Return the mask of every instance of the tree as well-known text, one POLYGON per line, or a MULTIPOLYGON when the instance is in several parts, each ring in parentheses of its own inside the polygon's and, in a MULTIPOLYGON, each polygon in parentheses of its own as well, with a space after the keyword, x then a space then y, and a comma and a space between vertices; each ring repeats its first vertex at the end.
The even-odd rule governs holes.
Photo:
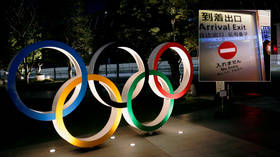
MULTIPOLYGON (((119 9, 114 12, 108 14, 107 16, 111 16, 111 21, 106 23, 111 23, 110 28, 107 27, 107 33, 112 38, 123 43, 123 45, 134 45, 145 58, 146 60, 153 49, 158 45, 164 42, 178 42, 184 45, 188 49, 191 54, 196 54, 197 48, 197 11, 188 8, 187 4, 188 2, 184 0, 168 0, 158 1, 154 0, 142 1, 137 1, 137 4, 133 1, 121 0, 119 9)), ((168 55, 162 56, 162 59, 168 60, 171 70, 172 80, 171 80, 174 87, 178 87, 180 80, 179 66, 181 62, 179 56, 175 54, 165 53, 168 55)))
MULTIPOLYGON (((6 10, 5 15, 5 20, 9 29, 8 45, 9 53, 14 55, 21 50, 27 46, 34 43, 39 41, 43 37, 40 31, 40 27, 38 24, 36 17, 36 7, 34 1, 16 0, 12 0, 9 4, 6 10)), ((33 70, 35 64, 42 58, 42 54, 40 50, 36 50, 23 60, 22 64, 19 67, 18 72, 19 76, 23 76, 28 84, 29 82, 30 75, 33 70)))
MULTIPOLYGON (((84 60, 89 60, 90 54, 92 51, 92 40, 93 40, 91 28, 91 21, 90 16, 86 14, 86 10, 85 5, 83 1, 75 0, 75 2, 71 1, 71 5, 68 1, 68 6, 66 6, 69 10, 64 20, 64 36, 66 43, 79 52, 79 53, 84 60)), ((68 70, 68 75, 70 79, 72 76, 72 64, 70 60, 69 59, 68 70)))
MULTIPOLYGON (((195 22, 193 22, 194 17, 198 16, 197 15, 193 10, 188 10, 186 1, 178 0, 171 0, 168 2, 170 2, 169 6, 166 8, 170 18, 170 22, 172 26, 172 31, 173 41, 183 43, 186 48, 188 49, 189 53, 196 53, 197 47, 198 47, 197 42, 197 26, 195 22)), ((169 57, 168 61, 170 65, 173 85, 177 87, 179 86, 180 78, 180 74, 179 67, 182 61, 178 55, 168 55, 169 57)))

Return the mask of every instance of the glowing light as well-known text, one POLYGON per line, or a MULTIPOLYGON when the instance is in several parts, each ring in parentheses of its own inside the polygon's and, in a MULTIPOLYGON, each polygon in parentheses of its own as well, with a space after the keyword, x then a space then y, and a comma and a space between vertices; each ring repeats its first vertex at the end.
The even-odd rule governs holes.
POLYGON ((176 133, 180 134, 183 134, 183 131, 180 130, 176 133))
POLYGON ((53 153, 57 151, 53 148, 48 151, 51 153, 53 153))
POLYGON ((116 138, 115 136, 111 136, 110 139, 112 139, 112 140, 116 138))
POLYGON ((274 53, 277 53, 277 45, 273 45, 273 49, 274 53))
POLYGON ((135 143, 130 143, 130 147, 135 147, 135 143))
POLYGON ((248 96, 261 96, 261 94, 257 93, 247 93, 248 96))

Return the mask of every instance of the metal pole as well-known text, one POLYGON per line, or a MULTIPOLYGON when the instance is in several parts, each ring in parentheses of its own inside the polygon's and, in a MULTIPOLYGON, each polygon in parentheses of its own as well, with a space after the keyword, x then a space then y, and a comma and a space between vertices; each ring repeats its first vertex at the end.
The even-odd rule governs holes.
POLYGON ((224 109, 223 98, 222 96, 222 107, 221 105, 222 113, 224 109))

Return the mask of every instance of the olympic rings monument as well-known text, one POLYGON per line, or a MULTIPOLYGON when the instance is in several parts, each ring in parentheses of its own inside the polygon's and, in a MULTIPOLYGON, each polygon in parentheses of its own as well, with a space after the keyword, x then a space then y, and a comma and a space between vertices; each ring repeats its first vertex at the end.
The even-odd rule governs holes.
POLYGON ((184 95, 190 87, 193 76, 193 66, 191 58, 185 47, 177 43, 171 42, 158 45, 151 53, 148 60, 148 67, 146 67, 138 54, 132 49, 128 47, 117 47, 131 54, 138 66, 138 71, 129 77, 125 84, 121 93, 112 81, 105 77, 94 73, 95 64, 102 51, 112 44, 111 42, 98 49, 91 59, 90 63, 87 70, 83 60, 75 50, 66 44, 60 42, 47 40, 49 41, 43 41, 30 45, 19 52, 11 61, 8 68, 8 79, 7 88, 10 96, 17 109, 25 115, 33 119, 44 121, 52 121, 56 131, 64 140, 77 147, 84 148, 88 148, 96 146, 107 140, 116 130, 120 122, 122 115, 128 124, 131 126, 144 131, 152 131, 158 129, 166 123, 170 116, 173 109, 174 99, 178 99, 184 95), (18 94, 16 88, 16 74, 19 66, 23 59, 36 50, 42 48, 48 48, 57 50, 67 56, 73 64, 76 71, 76 76, 68 80, 60 87, 55 96, 52 105, 52 110, 47 112, 37 111, 29 108, 23 103, 18 94), (111 113, 108 121, 104 127, 95 135, 85 138, 79 138, 75 137, 67 130, 62 117, 66 116, 76 109, 82 100, 86 92, 87 86, 88 84, 94 97, 101 103, 111 108, 111 113), (148 84, 156 95, 164 99, 161 111, 157 117, 151 122, 143 124, 138 121, 135 116, 132 109, 132 101, 140 92, 145 84, 148 84), (159 59, 164 52, 169 48, 175 51, 181 57, 183 65, 183 76, 180 84, 178 88, 174 90, 167 76, 157 70, 159 59), (98 82, 105 88, 109 95, 111 100, 107 100, 98 94, 94 81, 98 82), (65 102, 67 97, 73 89, 74 91, 68 102, 65 102))

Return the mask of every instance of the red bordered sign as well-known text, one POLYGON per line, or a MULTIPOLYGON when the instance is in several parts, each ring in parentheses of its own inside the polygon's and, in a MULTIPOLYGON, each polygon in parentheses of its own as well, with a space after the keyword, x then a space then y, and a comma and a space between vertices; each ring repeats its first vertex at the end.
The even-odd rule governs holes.
POLYGON ((219 56, 223 58, 224 59, 229 59, 233 58, 236 54, 237 53, 237 49, 235 45, 234 44, 234 43, 227 41, 225 42, 224 42, 219 46, 218 51, 219 56))

